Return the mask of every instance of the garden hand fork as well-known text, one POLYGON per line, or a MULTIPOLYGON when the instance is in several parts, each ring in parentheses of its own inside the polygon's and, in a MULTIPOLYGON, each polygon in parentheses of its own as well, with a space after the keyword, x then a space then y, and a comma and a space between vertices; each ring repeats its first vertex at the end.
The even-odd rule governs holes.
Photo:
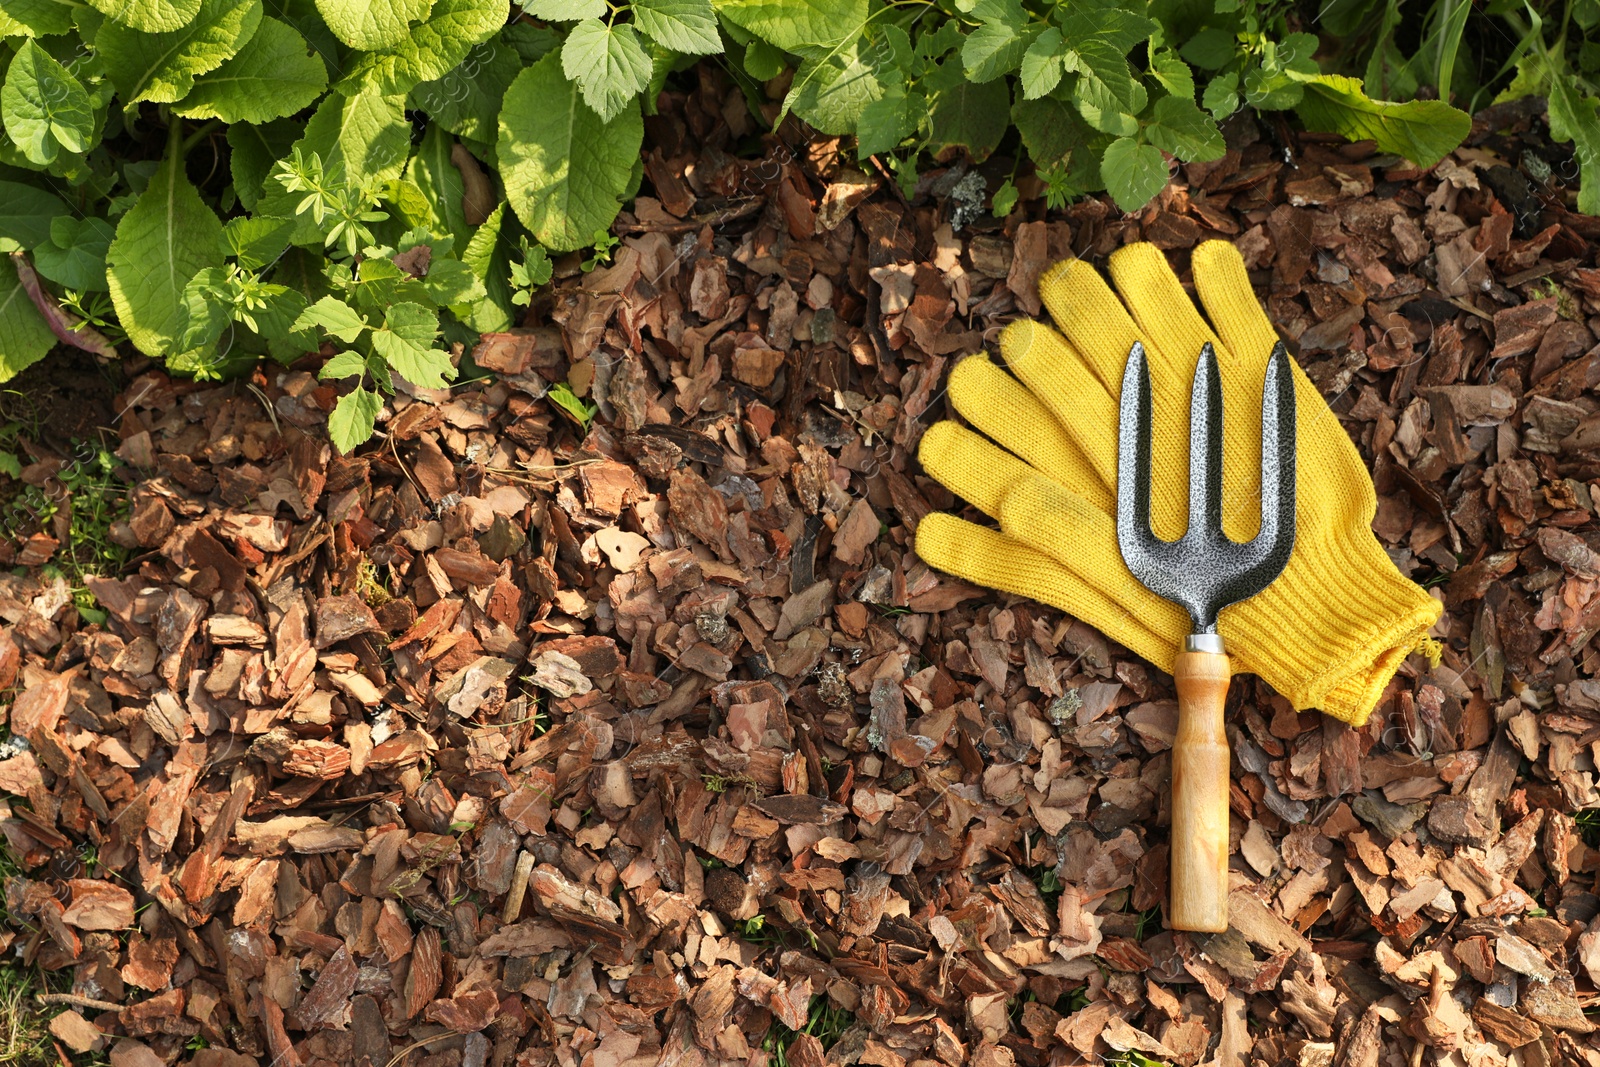
POLYGON ((1229 752, 1222 717, 1232 667, 1215 624, 1221 609, 1258 593, 1278 577, 1291 556, 1295 534, 1295 398, 1289 358, 1281 342, 1275 346, 1266 368, 1261 416, 1261 522, 1258 536, 1246 543, 1231 541, 1222 528, 1223 412, 1221 382, 1216 356, 1209 342, 1202 347, 1192 385, 1190 419, 1189 521, 1184 537, 1171 543, 1157 538, 1151 528, 1151 386, 1144 347, 1136 342, 1129 353, 1121 390, 1117 471, 1117 541, 1128 570, 1149 590, 1187 609, 1194 627, 1172 670, 1179 700, 1178 725, 1172 751, 1169 925, 1175 930, 1219 932, 1228 928, 1229 752))

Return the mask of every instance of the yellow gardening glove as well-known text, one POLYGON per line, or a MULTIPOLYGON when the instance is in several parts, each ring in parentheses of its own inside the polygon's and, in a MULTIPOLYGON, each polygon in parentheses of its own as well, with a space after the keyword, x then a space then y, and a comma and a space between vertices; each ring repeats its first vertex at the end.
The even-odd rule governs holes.
MULTIPOLYGON (((1013 322, 1001 335, 1001 354, 1016 380, 981 355, 962 361, 950 375, 950 396, 957 411, 986 437, 949 420, 936 425, 924 436, 919 455, 926 470, 953 492, 1001 523, 999 532, 940 513, 927 516, 917 529, 916 552, 931 565, 979 584, 1041 600, 1082 619, 1167 671, 1191 624, 1185 610, 1151 593, 1127 571, 1116 542, 1115 519, 1118 393, 1129 350, 1139 340, 1147 352, 1153 403, 1152 528, 1163 539, 1180 538, 1188 521, 1188 401, 1199 352, 1208 341, 1216 352, 1224 393, 1224 529, 1233 540, 1248 541, 1259 530, 1260 412, 1265 367, 1277 337, 1253 293, 1238 252, 1225 241, 1199 245, 1192 256, 1194 283, 1211 323, 1202 318, 1159 250, 1148 244, 1128 245, 1110 258, 1116 293, 1086 262, 1063 261, 1040 278, 1040 294, 1061 333, 1035 321, 1013 322)), ((1316 708, 1356 726, 1365 722, 1392 673, 1412 650, 1434 650, 1426 635, 1442 607, 1398 571, 1370 530, 1377 500, 1365 463, 1316 388, 1296 364, 1297 460, 1296 542, 1283 575, 1259 594, 1221 611, 1217 627, 1240 668, 1258 674, 1300 709, 1316 708)))

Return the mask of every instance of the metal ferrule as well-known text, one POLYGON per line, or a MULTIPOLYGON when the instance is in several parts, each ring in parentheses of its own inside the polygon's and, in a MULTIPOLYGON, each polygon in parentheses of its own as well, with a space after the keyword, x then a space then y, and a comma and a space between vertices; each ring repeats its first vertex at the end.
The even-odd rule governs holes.
POLYGON ((1216 633, 1191 633, 1185 638, 1184 647, 1185 652, 1200 652, 1220 655, 1225 653, 1224 643, 1220 635, 1216 633))

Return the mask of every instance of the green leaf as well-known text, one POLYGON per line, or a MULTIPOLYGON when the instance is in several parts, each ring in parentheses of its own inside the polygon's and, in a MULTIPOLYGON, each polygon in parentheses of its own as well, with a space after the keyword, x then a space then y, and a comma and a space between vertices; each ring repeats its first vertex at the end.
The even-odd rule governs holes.
POLYGON ((632 28, 626 25, 608 25, 597 18, 579 22, 571 31, 561 51, 562 66, 567 78, 579 85, 585 102, 605 120, 609 121, 635 100, 648 84, 651 72, 651 63, 632 28))
POLYGON ((318 374, 319 380, 339 380, 350 377, 360 377, 365 375, 367 367, 366 358, 353 350, 335 354, 321 369, 318 374))
POLYGON ((513 295, 509 281, 513 243, 501 232, 515 223, 507 220, 504 203, 496 206, 485 223, 478 227, 461 253, 462 262, 469 267, 485 288, 486 296, 467 309, 453 309, 458 317, 472 329, 480 333, 500 331, 512 323, 513 295))
POLYGON ((1152 62, 1150 73, 1172 96, 1187 99, 1192 101, 1195 95, 1195 85, 1192 72, 1188 65, 1169 49, 1157 52, 1152 62))
POLYGON ((1594 97, 1581 95, 1574 91, 1570 78, 1564 71, 1555 71, 1552 76, 1548 104, 1548 115, 1552 139, 1560 141, 1572 140, 1580 169, 1580 180, 1577 205, 1579 212, 1590 215, 1600 214, 1600 120, 1596 114, 1597 102, 1594 97))
POLYGON ((109 289, 121 324, 135 346, 148 355, 163 358, 173 353, 186 325, 187 313, 182 297, 189 280, 202 269, 223 264, 221 245, 222 225, 184 176, 182 160, 174 156, 163 162, 134 206, 121 218, 107 256, 109 289))
POLYGON ((260 0, 203 0, 197 14, 181 28, 170 32, 150 33, 128 28, 113 21, 104 25, 95 38, 96 51, 125 108, 141 100, 168 104, 183 99, 193 86, 195 77, 213 70, 235 54, 256 33, 264 14, 260 0))
POLYGON ((1059 29, 1049 28, 1039 34, 1028 48, 1022 59, 1020 80, 1025 99, 1038 99, 1050 93, 1059 84, 1064 72, 1063 59, 1065 52, 1065 44, 1059 29))
POLYGON ((241 216, 229 220, 224 226, 223 245, 226 254, 237 259, 240 267, 249 270, 259 270, 276 261, 287 248, 294 230, 294 224, 291 220, 264 216, 241 216))
POLYGON ((410 23, 426 18, 433 5, 433 0, 316 0, 316 6, 329 28, 340 41, 351 48, 364 51, 388 49, 399 45, 409 37, 410 23))
POLYGON ((178 30, 195 18, 201 6, 201 0, 87 0, 90 6, 116 23, 146 33, 168 32, 178 30))
POLYGON ((420 84, 411 90, 410 100, 430 117, 430 130, 437 126, 460 137, 492 145, 497 131, 497 117, 505 91, 524 65, 516 51, 501 40, 492 39, 471 50, 461 63, 438 79, 420 84))
POLYGON ((372 331, 371 340, 374 351, 383 356, 396 373, 416 386, 432 389, 444 388, 456 374, 447 354, 432 347, 438 331, 438 314, 416 303, 403 302, 386 309, 384 329, 372 331))
MULTIPOLYGON (((975 162, 980 162, 992 153, 1007 130, 1010 105, 1010 93, 1003 79, 977 85, 959 77, 958 65, 947 60, 942 70, 958 69, 954 84, 944 83, 930 101, 928 113, 932 148, 937 152, 950 147, 964 147, 975 162)), ((925 79, 926 84, 938 84, 942 79, 925 79)))
POLYGON ((1396 153, 1420 166, 1430 168, 1464 140, 1471 127, 1471 116, 1441 101, 1378 102, 1367 97, 1358 79, 1321 74, 1305 79, 1306 94, 1295 111, 1309 130, 1338 133, 1351 141, 1374 139, 1380 151, 1396 153))
POLYGON ((342 454, 348 455, 360 444, 371 438, 383 401, 377 392, 363 387, 358 387, 350 393, 340 398, 329 417, 328 424, 330 439, 342 454))
POLYGON ((366 320, 356 310, 340 299, 331 295, 323 297, 307 307, 294 321, 293 328, 299 330, 318 327, 347 344, 354 343, 361 334, 369 328, 366 320))
POLYGON ((56 196, 30 185, 0 179, 0 237, 15 240, 27 251, 50 239, 52 219, 68 212, 67 204, 56 196))
POLYGON ((1056 94, 1036 100, 1019 99, 1013 105, 1011 117, 1018 130, 1030 158, 1040 167, 1047 167, 1071 159, 1097 160, 1110 138, 1088 126, 1071 103, 1056 94))
POLYGON ((0 256, 0 382, 6 381, 47 354, 55 344, 56 338, 24 290, 10 256, 0 256))
POLYGON ((55 0, 0 0, 0 37, 38 37, 67 34, 73 30, 72 8, 55 0))
POLYGON ((315 101, 327 86, 327 70, 321 58, 309 53, 306 39, 292 27, 276 18, 266 17, 250 40, 233 56, 215 70, 195 78, 193 87, 174 111, 183 116, 196 119, 218 118, 227 123, 260 123, 295 114, 315 101))
POLYGON ((631 8, 634 23, 638 29, 664 47, 680 53, 695 55, 719 54, 723 50, 715 13, 710 0, 635 0, 631 8))
POLYGON ((229 126, 227 134, 230 170, 235 192, 241 204, 248 210, 254 210, 262 196, 264 184, 277 159, 288 154, 290 147, 302 132, 300 125, 284 119, 265 124, 236 123, 229 126))
POLYGON ((798 53, 811 48, 825 47, 853 37, 859 38, 868 18, 868 0, 713 0, 714 7, 721 16, 781 50, 798 53))
POLYGON ((428 206, 430 229, 437 233, 454 235, 459 246, 464 247, 470 238, 471 228, 466 220, 463 205, 464 184, 459 170, 451 160, 455 140, 441 127, 431 123, 408 166, 406 174, 419 190, 428 206))
POLYGON ((1079 48, 1090 42, 1115 54, 1126 56, 1160 29, 1159 23, 1124 8, 1077 3, 1060 7, 1060 26, 1064 38, 1072 48, 1079 48))
POLYGON ((1152 109, 1152 124, 1146 127, 1145 136, 1158 148, 1184 161, 1211 161, 1221 158, 1227 149, 1217 124, 1193 103, 1191 98, 1166 96, 1156 101, 1152 109))
POLYGON ((33 262, 39 274, 58 285, 76 290, 105 291, 108 287, 106 275, 106 258, 109 246, 115 235, 115 227, 104 218, 63 215, 51 220, 51 239, 34 250, 33 262))
POLYGON ((797 71, 785 106, 821 132, 841 136, 855 130, 866 107, 883 95, 883 89, 867 56, 862 54, 869 45, 865 37, 857 37, 820 57, 804 59, 797 71))
POLYGON ((474 46, 488 40, 505 24, 509 14, 508 0, 436 0, 427 20, 413 25, 406 40, 387 51, 357 53, 342 86, 346 89, 365 86, 386 94, 405 94, 419 83, 439 79, 462 62, 474 46))
POLYGON ((1145 107, 1148 97, 1143 85, 1133 78, 1124 55, 1097 38, 1074 43, 1064 60, 1067 70, 1081 73, 1076 99, 1080 113, 1092 127, 1117 136, 1129 136, 1138 131, 1137 116, 1145 107))
POLYGON ((1123 211, 1130 212, 1140 209, 1164 188, 1169 178, 1167 163, 1160 150, 1151 145, 1141 144, 1130 137, 1120 137, 1107 146, 1101 161, 1101 173, 1107 191, 1123 211))
POLYGON ((606 0, 525 0, 524 9, 532 17, 548 21, 577 21, 585 19, 603 17, 607 10, 606 0))
POLYGON ((996 191, 991 200, 991 210, 994 217, 1002 219, 1009 215, 1016 205, 1019 194, 1011 179, 1007 178, 996 191))
POLYGON ((485 287, 470 267, 458 260, 447 256, 435 256, 426 275, 421 280, 422 286, 434 303, 441 307, 469 306, 487 296, 485 287))
POLYGON ((856 128, 858 158, 865 159, 875 154, 891 152, 907 137, 915 131, 916 123, 903 86, 896 84, 885 87, 883 95, 867 104, 860 112, 856 128))
POLYGON ((508 90, 499 117, 498 155, 502 177, 513 210, 543 246, 560 253, 589 246, 596 231, 607 228, 616 216, 639 155, 644 125, 637 109, 629 107, 607 123, 580 101, 578 88, 564 77, 559 56, 552 54, 522 71, 508 90))
POLYGON ((1234 113, 1239 108, 1238 78, 1234 72, 1214 77, 1208 84, 1202 98, 1202 105, 1219 122, 1234 113))
POLYGON ((981 84, 1017 70, 1030 46, 1032 34, 1021 26, 999 21, 989 21, 983 23, 968 36, 962 50, 962 60, 969 78, 981 84))
POLYGON ((186 327, 176 347, 185 354, 195 353, 201 349, 211 349, 232 322, 228 306, 216 297, 214 291, 225 284, 228 272, 225 268, 215 267, 201 270, 186 285, 182 298, 186 309, 186 327))
POLYGON ((744 67, 750 76, 764 82, 776 77, 785 67, 785 58, 782 51, 758 38, 753 38, 745 48, 744 67))
POLYGON ((28 39, 19 47, 8 68, 4 86, 0 88, 0 115, 11 138, 29 161, 43 166, 53 162, 62 151, 74 156, 88 151, 95 126, 93 109, 88 92, 76 78, 32 40, 28 39))
POLYGON ((1216 27, 1205 27, 1192 36, 1180 47, 1180 55, 1192 64, 1206 70, 1219 70, 1233 60, 1235 49, 1235 39, 1233 34, 1216 27))

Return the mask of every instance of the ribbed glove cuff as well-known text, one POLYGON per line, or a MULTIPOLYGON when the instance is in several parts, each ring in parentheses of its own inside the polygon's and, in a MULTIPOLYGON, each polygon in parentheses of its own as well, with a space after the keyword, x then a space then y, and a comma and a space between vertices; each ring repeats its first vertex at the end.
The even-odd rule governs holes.
POLYGON ((1251 667, 1300 709, 1315 708, 1358 727, 1364 724, 1395 670, 1413 652, 1432 648, 1427 632, 1439 617, 1443 606, 1400 573, 1369 530, 1336 530, 1331 540, 1301 547, 1308 556, 1251 600, 1222 612, 1218 627, 1231 648, 1237 648, 1251 667))

